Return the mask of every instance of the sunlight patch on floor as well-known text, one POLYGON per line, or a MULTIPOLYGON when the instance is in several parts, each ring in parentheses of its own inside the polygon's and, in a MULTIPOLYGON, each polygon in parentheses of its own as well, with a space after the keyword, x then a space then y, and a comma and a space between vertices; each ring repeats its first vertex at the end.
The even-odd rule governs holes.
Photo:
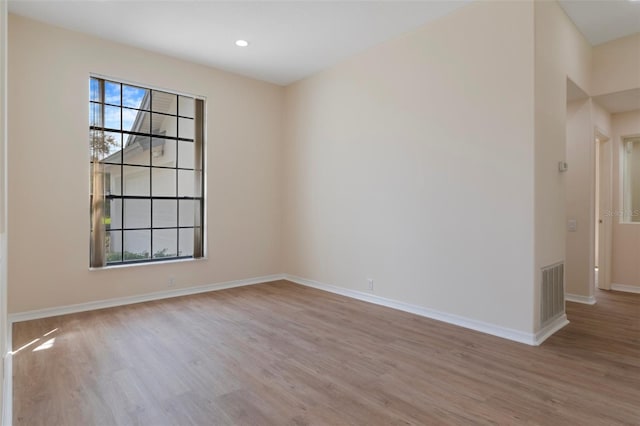
POLYGON ((55 340, 55 338, 51 338, 40 345, 34 349, 33 348, 33 352, 49 349, 49 348, 53 347, 55 340))
MULTIPOLYGON (((55 328, 44 334, 41 338, 37 338, 24 345, 16 350, 11 352, 12 356, 23 350, 38 342, 43 338, 48 336, 59 330, 58 328, 55 328)), ((51 338, 40 345, 33 350, 33 352, 51 348, 55 342, 55 338, 51 338)))

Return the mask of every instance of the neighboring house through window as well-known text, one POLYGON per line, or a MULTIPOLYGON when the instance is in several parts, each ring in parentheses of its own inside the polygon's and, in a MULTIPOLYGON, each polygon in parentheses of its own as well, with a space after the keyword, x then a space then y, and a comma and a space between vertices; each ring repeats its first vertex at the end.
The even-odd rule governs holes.
POLYGON ((90 77, 90 117, 89 121, 91 157, 91 247, 90 266, 97 267, 119 264, 185 258, 203 257, 204 202, 203 185, 204 161, 204 101, 194 97, 127 84, 95 77, 90 77))

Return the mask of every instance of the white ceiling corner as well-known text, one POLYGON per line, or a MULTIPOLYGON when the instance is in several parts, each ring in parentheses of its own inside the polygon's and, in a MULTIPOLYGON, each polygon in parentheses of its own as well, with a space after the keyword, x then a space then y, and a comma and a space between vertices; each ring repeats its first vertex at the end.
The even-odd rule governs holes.
POLYGON ((600 95, 593 98, 595 102, 596 102, 606 110, 612 114, 621 113, 631 111, 640 110, 640 88, 636 89, 631 89, 624 91, 600 95))
POLYGON ((560 5, 592 46, 599 45, 623 37, 640 32, 640 1, 633 2, 626 0, 559 0, 560 5))

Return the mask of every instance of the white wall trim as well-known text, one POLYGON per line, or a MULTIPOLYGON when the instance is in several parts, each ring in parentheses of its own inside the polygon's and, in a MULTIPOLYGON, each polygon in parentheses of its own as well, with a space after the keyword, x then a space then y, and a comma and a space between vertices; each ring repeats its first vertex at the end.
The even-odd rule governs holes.
POLYGON ((0 237, 0 312, 1 319, 0 323, 4 329, 0 331, 0 338, 6 339, 4 348, 0 352, 3 371, 2 384, 2 405, 0 409, 0 421, 3 426, 10 426, 12 422, 12 387, 11 326, 7 316, 7 221, 8 213, 7 209, 8 189, 8 121, 7 117, 8 111, 8 59, 7 55, 8 47, 8 2, 0 0, 0 91, 1 95, 0 102, 0 156, 2 160, 0 175, 0 193, 2 209, 0 213, 1 220, 0 227, 3 233, 0 237))
POLYGON ((596 300, 595 296, 586 296, 574 294, 566 293, 565 296, 565 300, 568 301, 572 302, 585 304, 592 305, 596 304, 596 300))
MULTIPOLYGON (((331 285, 287 274, 276 274, 264 276, 199 286, 104 300, 22 312, 9 315, 9 331, 13 323, 56 316, 145 302, 214 291, 282 280, 287 280, 297 284, 322 290, 367 302, 395 309, 477 331, 514 341, 535 346, 540 344, 551 335, 569 323, 565 315, 561 316, 549 325, 535 333, 530 333, 501 326, 424 307, 382 297, 372 294, 331 285)), ((7 356, 4 363, 11 362, 11 357, 7 356)), ((12 352, 9 346, 8 355, 12 352)))
POLYGON ((284 274, 284 279, 302 285, 360 300, 375 304, 384 306, 436 320, 477 331, 525 344, 535 346, 541 344, 545 339, 568 323, 565 315, 563 324, 554 322, 555 328, 549 326, 537 333, 529 333, 492 324, 411 304, 381 297, 368 293, 335 286, 287 274, 284 274))
POLYGON ((285 279, 283 274, 270 275, 199 286, 170 290, 139 295, 95 301, 77 304, 42 309, 9 314, 9 325, 14 324, 12 323, 56 316, 101 309, 157 300, 202 293, 232 288, 258 284, 285 279))
POLYGON ((612 283, 611 286, 611 290, 626 292, 632 293, 636 293, 640 294, 640 286, 630 285, 626 284, 622 284, 612 283))
POLYGON ((4 376, 2 385, 3 395, 2 415, 1 422, 2 426, 11 426, 13 421, 12 414, 12 404, 13 400, 12 395, 12 350, 10 346, 3 358, 4 368, 4 376))
POLYGON ((562 328, 569 324, 569 322, 565 313, 559 317, 537 332, 536 331, 535 337, 536 345, 542 344, 545 340, 558 331, 562 328))
POLYGON ((2 401, 3 405, 2 414, 0 420, 2 426, 11 426, 13 422, 12 406, 13 404, 13 392, 12 394, 13 384, 12 357, 13 353, 12 342, 12 324, 7 321, 6 346, 6 353, 3 357, 4 375, 2 384, 3 388, 2 401))

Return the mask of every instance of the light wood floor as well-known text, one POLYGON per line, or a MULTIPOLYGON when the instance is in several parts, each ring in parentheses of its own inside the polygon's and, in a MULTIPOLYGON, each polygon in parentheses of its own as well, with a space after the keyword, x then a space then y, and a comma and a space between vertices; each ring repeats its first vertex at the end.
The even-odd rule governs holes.
POLYGON ((39 339, 14 354, 14 425, 226 425, 317 425, 484 424, 599 425, 640 424, 640 295, 599 291, 597 306, 568 303, 569 325, 539 347, 531 347, 393 310, 281 281, 274 283, 14 324, 13 351, 39 339))

